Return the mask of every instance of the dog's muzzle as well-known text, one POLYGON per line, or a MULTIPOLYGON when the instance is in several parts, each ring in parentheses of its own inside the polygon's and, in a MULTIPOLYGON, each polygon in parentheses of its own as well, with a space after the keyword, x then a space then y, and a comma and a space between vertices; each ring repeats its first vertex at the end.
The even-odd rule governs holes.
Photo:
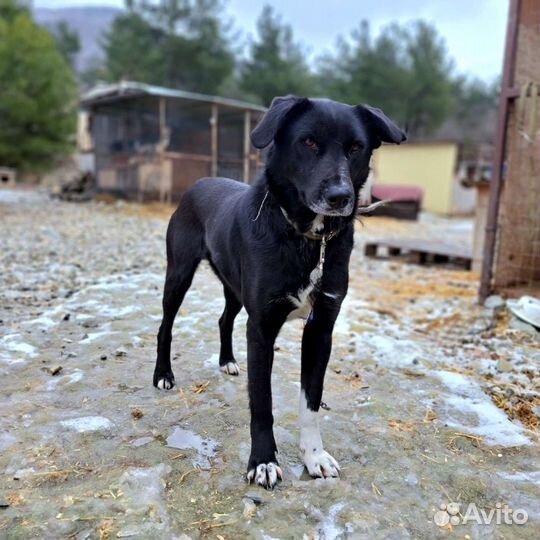
POLYGON ((354 194, 351 188, 343 183, 330 185, 326 188, 316 203, 308 205, 310 209, 318 214, 333 216, 348 216, 353 212, 354 198, 354 194))

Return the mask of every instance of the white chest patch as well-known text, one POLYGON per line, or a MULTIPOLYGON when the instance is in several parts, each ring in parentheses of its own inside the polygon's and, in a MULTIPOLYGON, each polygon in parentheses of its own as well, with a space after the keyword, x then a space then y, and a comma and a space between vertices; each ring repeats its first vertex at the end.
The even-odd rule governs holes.
POLYGON ((294 295, 290 295, 286 298, 293 304, 294 308, 289 314, 286 320, 290 320, 298 318, 306 319, 308 318, 312 308, 312 300, 311 296, 313 291, 321 278, 322 274, 322 269, 317 266, 317 267, 313 269, 310 275, 310 282, 306 287, 301 289, 294 295))
POLYGON ((317 233, 323 230, 324 226, 324 216, 320 214, 317 214, 311 225, 311 231, 315 233, 317 233))
POLYGON ((312 308, 312 303, 310 297, 315 285, 311 283, 303 289, 300 289, 296 295, 290 295, 286 298, 294 305, 294 309, 288 314, 287 320, 299 318, 307 319, 310 313, 312 308))
MULTIPOLYGON (((320 259, 318 265, 311 271, 309 284, 304 288, 300 289, 295 295, 288 295, 287 299, 293 304, 294 308, 288 315, 287 320, 290 320, 298 318, 307 319, 311 311, 313 302, 311 296, 313 291, 322 277, 322 264, 324 261, 324 252, 325 248, 321 244, 320 259)), ((324 215, 316 215, 311 227, 311 232, 318 233, 324 228, 324 215)))

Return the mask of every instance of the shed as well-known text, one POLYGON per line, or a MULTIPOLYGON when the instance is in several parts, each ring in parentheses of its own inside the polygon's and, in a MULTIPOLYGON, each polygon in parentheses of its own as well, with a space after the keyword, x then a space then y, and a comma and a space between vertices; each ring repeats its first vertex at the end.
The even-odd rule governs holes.
POLYGON ((422 189, 424 194, 422 208, 427 211, 444 215, 467 215, 473 213, 476 205, 476 195, 474 190, 464 187, 461 181, 464 171, 463 167, 465 156, 462 149, 456 141, 412 141, 404 145, 384 145, 374 153, 374 166, 377 185, 416 186, 422 189))
POLYGON ((249 183, 253 181, 260 163, 259 152, 251 146, 249 135, 265 111, 264 107, 237 100, 148 85, 136 82, 121 82, 117 84, 100 85, 84 94, 81 99, 81 109, 88 114, 79 116, 86 119, 91 142, 85 149, 93 151, 98 190, 133 199, 144 200, 177 200, 199 178, 206 176, 225 176, 249 183))

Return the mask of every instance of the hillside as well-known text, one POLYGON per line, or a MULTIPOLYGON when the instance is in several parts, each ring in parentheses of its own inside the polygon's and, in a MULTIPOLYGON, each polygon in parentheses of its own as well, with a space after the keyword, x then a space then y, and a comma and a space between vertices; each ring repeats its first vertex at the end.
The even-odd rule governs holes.
POLYGON ((76 31, 79 35, 81 46, 81 50, 76 60, 76 66, 78 71, 85 70, 92 58, 101 57, 100 39, 104 31, 106 31, 114 18, 120 10, 113 7, 89 7, 43 8, 38 8, 34 9, 34 16, 37 22, 48 27, 53 27, 61 21, 65 21, 71 29, 76 31))

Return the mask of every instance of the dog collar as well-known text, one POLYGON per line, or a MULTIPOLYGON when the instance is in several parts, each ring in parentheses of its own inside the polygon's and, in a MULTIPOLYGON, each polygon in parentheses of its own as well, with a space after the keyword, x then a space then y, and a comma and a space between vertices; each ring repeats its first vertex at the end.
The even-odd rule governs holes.
POLYGON ((313 286, 317 286, 319 282, 322 278, 326 252, 327 243, 337 234, 337 231, 332 231, 326 234, 316 233, 312 231, 304 232, 299 231, 296 225, 288 216, 286 211, 280 205, 280 208, 286 220, 293 228, 297 233, 302 235, 306 238, 312 240, 320 241, 319 259, 317 264, 310 274, 310 281, 313 286))
MULTIPOLYGON (((311 240, 322 241, 324 240, 325 246, 327 241, 331 239, 336 235, 338 231, 332 231, 326 234, 322 234, 311 231, 303 232, 299 230, 295 222, 290 219, 287 213, 283 207, 279 206, 282 213, 289 225, 299 234, 311 240)), ((257 213, 255 217, 252 221, 257 221, 261 215, 262 209, 267 198, 269 194, 269 191, 266 191, 265 195, 262 201, 257 213)))
POLYGON ((303 232, 299 230, 295 222, 290 219, 285 209, 280 206, 283 215, 290 226, 299 234, 309 239, 323 242, 326 247, 326 243, 333 238, 337 233, 336 231, 332 231, 328 233, 317 233, 313 231, 309 231, 303 232))

